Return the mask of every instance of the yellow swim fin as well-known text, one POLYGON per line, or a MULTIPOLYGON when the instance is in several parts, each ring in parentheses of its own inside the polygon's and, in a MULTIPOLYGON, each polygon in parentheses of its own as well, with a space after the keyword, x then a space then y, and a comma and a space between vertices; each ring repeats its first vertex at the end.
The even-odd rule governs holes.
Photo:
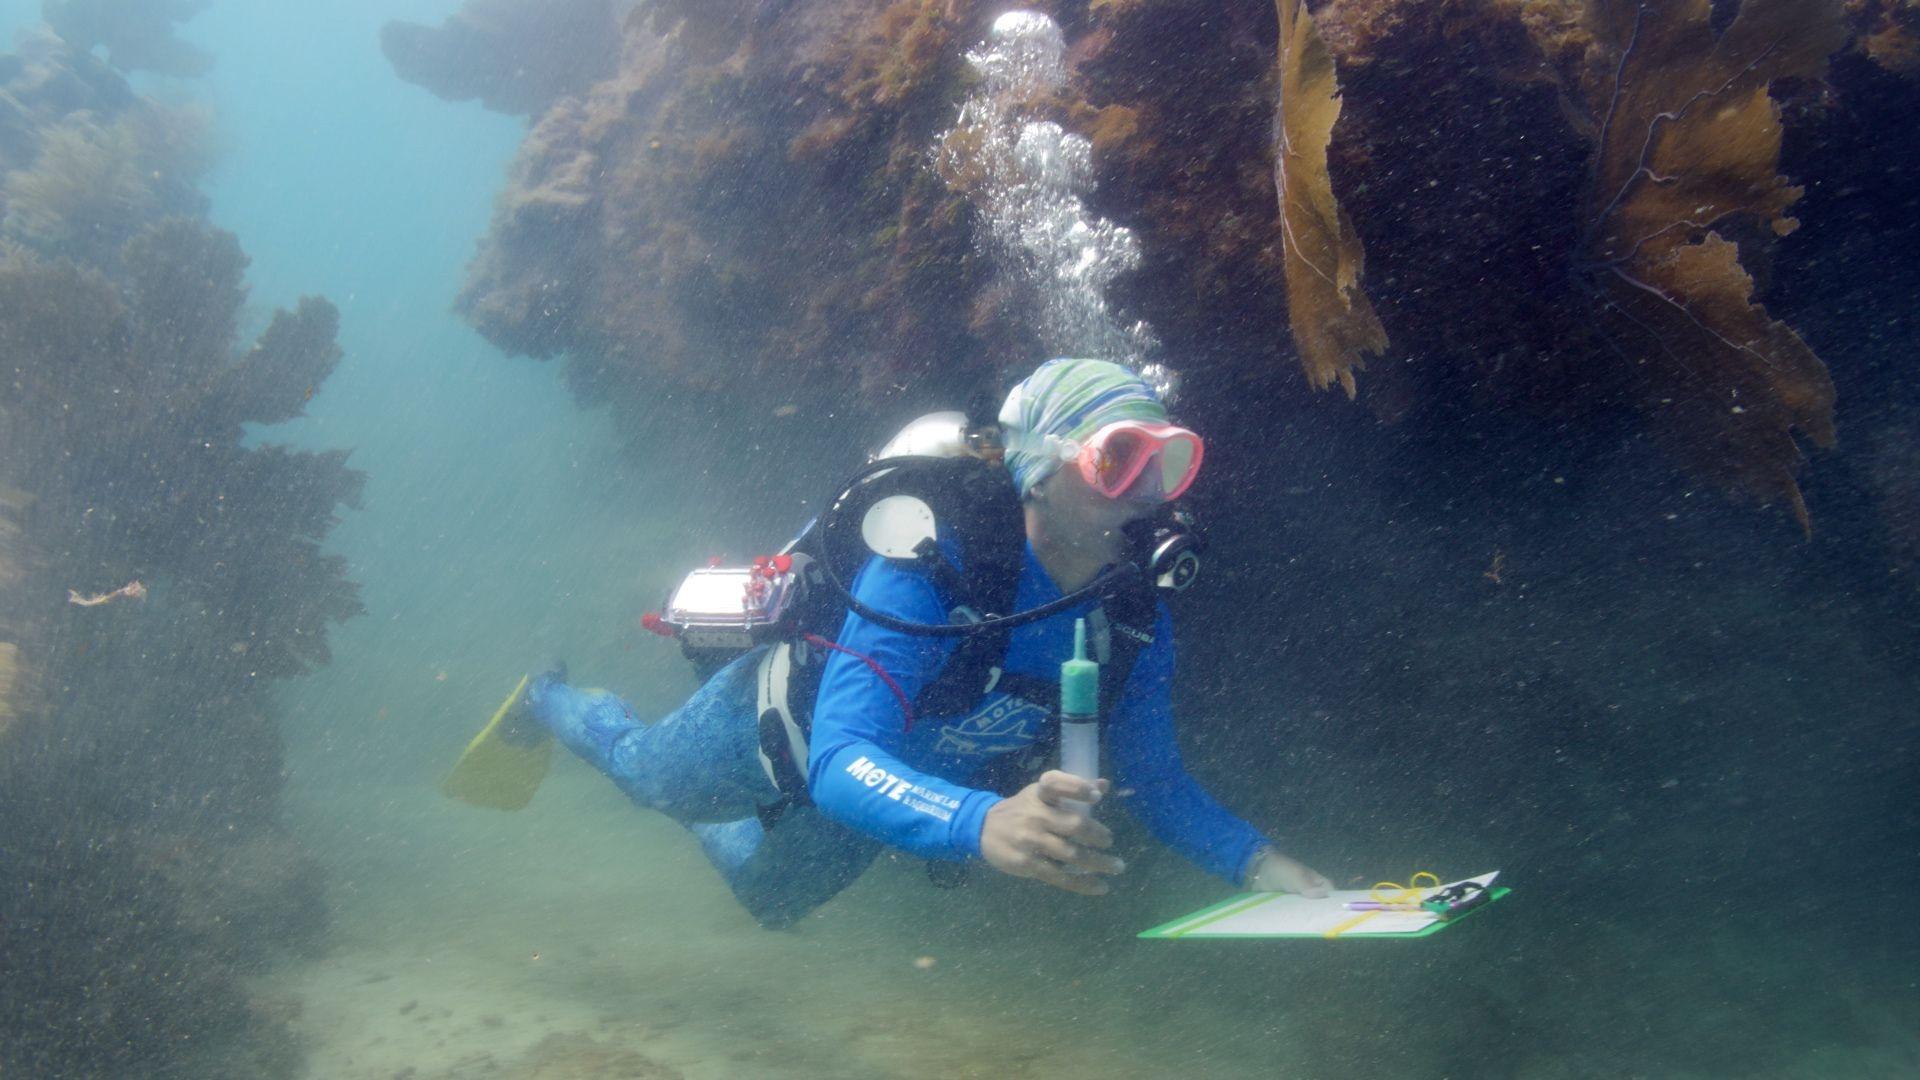
POLYGON ((529 803, 548 771, 551 762, 552 739, 543 739, 533 746, 519 745, 504 738, 501 731, 503 723, 523 698, 530 682, 530 676, 522 676, 512 693, 504 700, 481 731, 468 745, 440 787, 443 795, 478 806, 506 810, 519 810, 529 803))

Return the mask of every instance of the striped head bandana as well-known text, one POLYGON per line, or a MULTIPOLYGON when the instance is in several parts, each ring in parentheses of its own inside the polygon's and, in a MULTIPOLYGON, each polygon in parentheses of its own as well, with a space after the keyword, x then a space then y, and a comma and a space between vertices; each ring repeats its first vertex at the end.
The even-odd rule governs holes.
POLYGON ((1061 358, 1047 361, 1010 392, 998 416, 1006 448, 1006 463, 1023 498, 1039 483, 1062 465, 1061 444, 1082 441, 1107 424, 1126 419, 1162 424, 1167 421, 1166 409, 1150 386, 1126 366, 1106 360, 1061 358))

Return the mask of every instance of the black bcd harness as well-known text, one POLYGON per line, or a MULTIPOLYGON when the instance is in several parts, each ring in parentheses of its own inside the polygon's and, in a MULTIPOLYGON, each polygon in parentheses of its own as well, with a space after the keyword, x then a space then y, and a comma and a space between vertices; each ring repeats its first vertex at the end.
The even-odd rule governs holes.
MULTIPOLYGON (((926 573, 946 602, 954 624, 988 622, 987 626, 961 637, 936 677, 913 699, 915 716, 965 716, 990 694, 1001 691, 1053 712, 1058 700, 1058 681, 1005 672, 1003 665, 1013 628, 992 626, 990 621, 1013 611, 1026 548, 1024 509, 1004 467, 972 458, 918 459, 912 466, 883 472, 848 491, 794 547, 842 568, 870 556, 858 526, 864 508, 892 495, 909 493, 932 508, 942 543, 923 543, 912 560, 896 560, 926 573)), ((803 753, 811 732, 811 714, 826 656, 804 640, 807 632, 832 638, 848 610, 834 589, 810 580, 794 637, 778 645, 762 667, 761 749, 782 798, 761 810, 762 823, 770 827, 791 806, 809 804, 803 753), (784 667, 770 676, 769 664, 784 667)), ((1089 616, 1090 644, 1101 667, 1100 694, 1103 710, 1116 705, 1140 654, 1153 643, 1158 611, 1154 585, 1142 575, 1126 575, 1099 595, 1099 605, 1089 616)), ((1007 795, 1026 783, 1039 765, 1052 757, 1058 728, 1051 725, 1033 745, 989 761, 967 783, 1007 795)), ((822 572, 817 564, 807 570, 810 579, 822 572)))

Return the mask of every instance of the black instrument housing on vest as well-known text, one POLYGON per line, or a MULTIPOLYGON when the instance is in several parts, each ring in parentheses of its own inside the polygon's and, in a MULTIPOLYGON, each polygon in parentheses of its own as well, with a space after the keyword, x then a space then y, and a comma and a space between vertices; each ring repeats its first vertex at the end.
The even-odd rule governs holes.
POLYGON ((850 579, 872 554, 861 532, 866 513, 875 503, 895 495, 909 495, 926 503, 933 513, 940 543, 921 546, 916 562, 932 576, 957 613, 970 609, 973 619, 962 617, 953 627, 961 632, 967 622, 1010 614, 1024 553, 1025 533, 1024 513, 1017 491, 1003 466, 972 457, 893 457, 876 462, 859 472, 795 546, 814 555, 831 592, 826 596, 810 596, 802 605, 810 615, 825 607, 841 613, 858 603, 851 595, 850 579), (946 543, 958 551, 958 564, 941 547, 946 543))

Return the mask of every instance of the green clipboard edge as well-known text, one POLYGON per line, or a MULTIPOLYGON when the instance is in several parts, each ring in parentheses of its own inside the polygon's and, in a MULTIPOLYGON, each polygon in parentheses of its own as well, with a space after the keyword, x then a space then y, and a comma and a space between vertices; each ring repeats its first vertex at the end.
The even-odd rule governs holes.
MULTIPOLYGON (((1268 893, 1240 895, 1139 933, 1138 939, 1182 940, 1195 929, 1248 908, 1272 895, 1268 893)), ((1407 933, 1341 936, 1335 940, 1400 940, 1426 937, 1465 920, 1505 898, 1513 890, 1497 885, 1490 892, 1489 900, 1454 918, 1440 920, 1420 930, 1407 933)), ((1216 934, 1192 940, 1326 939, 1322 933, 1280 933, 1276 934, 1216 934)))

